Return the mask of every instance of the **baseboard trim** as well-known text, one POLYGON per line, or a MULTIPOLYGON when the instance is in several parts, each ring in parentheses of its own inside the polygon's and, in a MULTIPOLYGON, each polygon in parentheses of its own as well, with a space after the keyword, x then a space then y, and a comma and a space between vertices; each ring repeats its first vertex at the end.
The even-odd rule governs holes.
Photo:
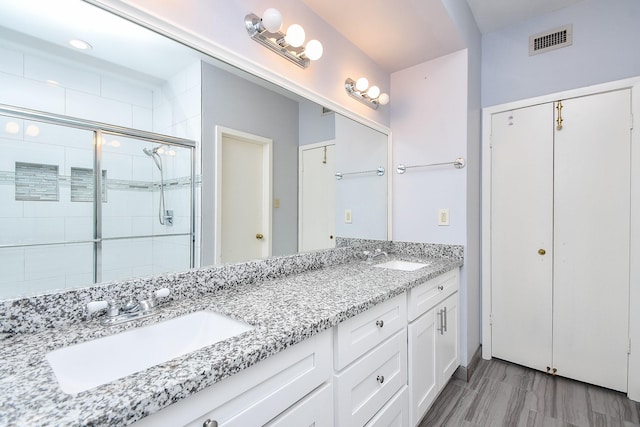
POLYGON ((480 361, 482 354, 481 350, 482 346, 480 345, 474 354, 467 367, 459 366, 456 370, 453 375, 454 378, 467 382, 469 382, 480 361))

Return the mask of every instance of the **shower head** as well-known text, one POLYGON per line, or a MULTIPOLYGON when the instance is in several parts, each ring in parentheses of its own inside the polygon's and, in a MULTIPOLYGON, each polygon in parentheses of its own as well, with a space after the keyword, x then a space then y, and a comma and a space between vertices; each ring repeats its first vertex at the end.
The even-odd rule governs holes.
POLYGON ((143 148, 143 152, 148 156, 152 158, 154 162, 160 171, 162 172, 162 163, 160 155, 158 154, 158 150, 162 147, 160 146, 156 146, 155 148, 151 149, 147 148, 143 148))
POLYGON ((154 154, 158 154, 158 151, 163 147, 159 145, 151 149, 147 148, 143 148, 143 152, 147 155, 149 156, 153 156, 154 154))

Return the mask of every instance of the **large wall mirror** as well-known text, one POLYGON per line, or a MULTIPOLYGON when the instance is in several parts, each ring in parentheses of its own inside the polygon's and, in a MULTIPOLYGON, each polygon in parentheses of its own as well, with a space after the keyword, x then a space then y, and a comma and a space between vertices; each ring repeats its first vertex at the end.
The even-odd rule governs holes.
POLYGON ((0 300, 201 266, 335 247, 338 238, 387 239, 388 135, 188 47, 79 0, 0 0, 0 223, 0 300))

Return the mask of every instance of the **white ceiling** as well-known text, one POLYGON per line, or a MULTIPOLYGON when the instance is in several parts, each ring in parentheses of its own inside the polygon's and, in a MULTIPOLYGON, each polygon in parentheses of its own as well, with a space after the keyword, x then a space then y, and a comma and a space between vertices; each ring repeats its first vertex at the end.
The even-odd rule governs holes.
MULTIPOLYGON (((310 8, 390 73, 397 71, 461 49, 465 47, 441 0, 301 0, 310 8)), ((481 32, 487 33, 521 21, 571 5, 582 0, 467 0, 481 32)))
POLYGON ((76 0, 0 0, 0 38, 37 49, 59 57, 78 59, 85 64, 103 68, 110 68, 115 72, 123 72, 123 67, 131 76, 140 75, 162 80, 174 75, 188 64, 193 63, 198 56, 194 51, 166 38, 82 1, 76 0), (92 46, 91 50, 83 52, 76 51, 69 47, 68 43, 71 38, 78 38, 89 42, 92 46), (159 52, 165 60, 158 59, 159 52))
POLYGON ((388 72, 400 70, 447 54, 462 49, 464 45, 440 0, 302 0, 306 5, 364 52, 388 72))

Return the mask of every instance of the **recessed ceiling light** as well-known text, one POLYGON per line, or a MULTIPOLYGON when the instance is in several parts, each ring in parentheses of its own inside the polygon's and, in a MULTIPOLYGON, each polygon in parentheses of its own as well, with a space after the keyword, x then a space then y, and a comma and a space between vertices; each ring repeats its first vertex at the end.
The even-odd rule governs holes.
POLYGON ((20 127, 18 123, 11 121, 9 122, 7 122, 5 126, 5 131, 11 134, 16 134, 20 131, 20 127))
POLYGON ((79 39, 73 39, 69 41, 69 44, 73 47, 80 50, 91 50, 92 46, 87 42, 79 39))

